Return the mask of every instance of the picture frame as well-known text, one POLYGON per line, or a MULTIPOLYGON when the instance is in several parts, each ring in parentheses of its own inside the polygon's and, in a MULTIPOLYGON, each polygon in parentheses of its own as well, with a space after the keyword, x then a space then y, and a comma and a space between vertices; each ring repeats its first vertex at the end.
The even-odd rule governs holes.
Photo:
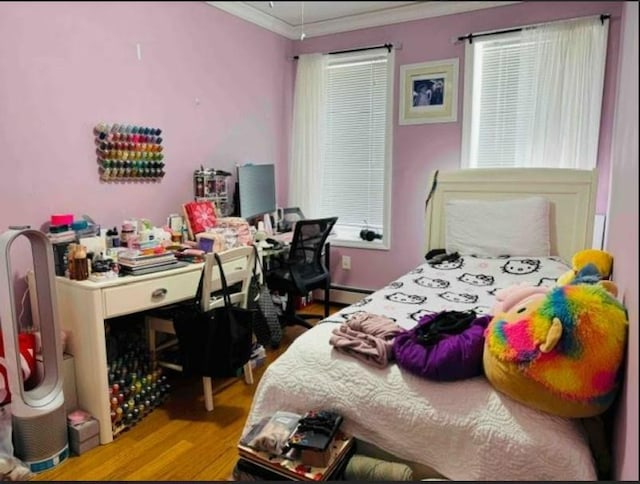
POLYGON ((457 121, 458 76, 459 58, 451 58, 443 60, 404 65, 400 67, 400 91, 399 124, 404 125, 453 122, 457 121))

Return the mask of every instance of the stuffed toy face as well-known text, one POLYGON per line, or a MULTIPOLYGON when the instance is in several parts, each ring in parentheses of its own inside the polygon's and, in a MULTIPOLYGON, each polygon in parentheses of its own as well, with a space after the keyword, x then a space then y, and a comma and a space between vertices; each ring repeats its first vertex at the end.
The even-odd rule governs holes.
POLYGON ((507 311, 496 315, 487 328, 483 358, 486 375, 496 389, 529 406, 563 417, 585 417, 600 414, 613 402, 618 385, 619 368, 622 362, 626 345, 627 318, 625 308, 600 285, 579 284, 555 288, 545 295, 524 300, 507 311))

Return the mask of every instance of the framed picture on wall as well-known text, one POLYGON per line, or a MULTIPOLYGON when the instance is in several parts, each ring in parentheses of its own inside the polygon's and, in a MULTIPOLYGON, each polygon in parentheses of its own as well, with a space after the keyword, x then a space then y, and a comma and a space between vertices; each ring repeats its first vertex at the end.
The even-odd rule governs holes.
POLYGON ((452 58, 438 61, 404 65, 400 67, 400 92, 399 125, 405 125, 429 123, 457 122, 458 70, 459 58, 452 58))

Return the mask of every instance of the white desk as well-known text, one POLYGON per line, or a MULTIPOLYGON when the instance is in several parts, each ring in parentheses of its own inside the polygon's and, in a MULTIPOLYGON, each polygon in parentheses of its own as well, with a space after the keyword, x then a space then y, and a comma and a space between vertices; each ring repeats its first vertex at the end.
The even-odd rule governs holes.
POLYGON ((104 325, 105 319, 139 312, 194 298, 203 265, 201 263, 141 276, 127 276, 102 282, 82 281, 75 281, 60 277, 56 277, 57 303, 61 326, 70 332, 67 348, 69 353, 74 356, 78 399, 78 405, 98 419, 100 426, 100 444, 106 444, 113 440, 110 415, 108 371, 104 325))

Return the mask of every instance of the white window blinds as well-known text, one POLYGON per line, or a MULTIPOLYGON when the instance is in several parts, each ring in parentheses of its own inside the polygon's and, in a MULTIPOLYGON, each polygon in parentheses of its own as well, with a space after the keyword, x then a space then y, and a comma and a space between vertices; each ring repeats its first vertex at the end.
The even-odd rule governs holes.
POLYGON ((545 167, 591 169, 596 166, 608 30, 608 21, 603 23, 598 17, 545 24, 526 28, 519 32, 476 39, 466 47, 465 101, 462 164, 469 167, 545 167))
POLYGON ((383 229, 385 199, 385 167, 388 140, 389 78, 389 55, 386 49, 356 53, 330 56, 327 71, 327 104, 323 162, 322 167, 321 212, 323 216, 337 216, 339 225, 361 228, 366 224, 373 229, 383 229))
POLYGON ((477 42, 474 54, 474 74, 473 99, 476 117, 472 126, 470 162, 473 167, 509 167, 522 165, 520 158, 527 144, 527 134, 530 129, 533 113, 533 88, 534 62, 532 44, 526 45, 518 38, 507 39, 502 38, 491 41, 477 42))

